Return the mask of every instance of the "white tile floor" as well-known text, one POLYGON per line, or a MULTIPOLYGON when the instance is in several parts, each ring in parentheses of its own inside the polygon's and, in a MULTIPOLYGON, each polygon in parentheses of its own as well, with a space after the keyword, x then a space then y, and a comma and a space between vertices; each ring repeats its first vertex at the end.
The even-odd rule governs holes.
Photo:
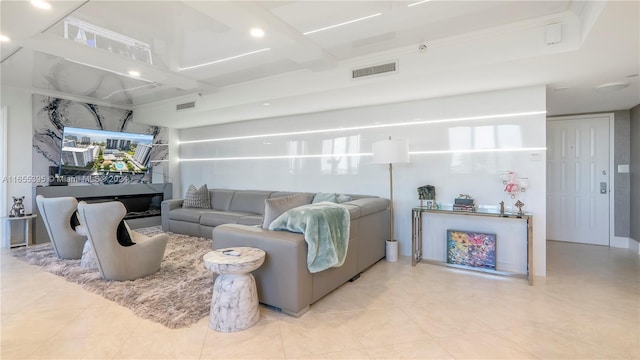
POLYGON ((242 332, 226 334, 209 330, 206 318, 188 328, 173 330, 137 317, 127 309, 84 290, 79 286, 14 259, 4 250, 1 255, 1 359, 221 359, 244 358, 267 359, 640 359, 640 257, 628 250, 576 244, 548 242, 548 275, 531 288, 524 279, 492 276, 426 264, 410 267, 408 257, 397 263, 380 262, 355 282, 346 284, 312 306, 310 312, 300 318, 292 318, 262 307, 262 320, 255 326, 242 332))

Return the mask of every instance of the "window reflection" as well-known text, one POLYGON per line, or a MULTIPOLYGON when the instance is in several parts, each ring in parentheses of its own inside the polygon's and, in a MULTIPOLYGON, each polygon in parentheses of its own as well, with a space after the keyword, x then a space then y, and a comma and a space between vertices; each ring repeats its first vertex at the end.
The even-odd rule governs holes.
MULTIPOLYGON (((287 155, 292 156, 302 155, 305 153, 305 149, 306 141, 292 140, 287 143, 287 155)), ((290 158, 289 161, 289 170, 290 174, 300 173, 302 169, 303 162, 304 158, 290 158)))
POLYGON ((498 144, 499 148, 521 148, 522 146, 521 125, 497 125, 497 132, 498 144))
POLYGON ((451 172, 461 174, 468 174, 474 172, 479 167, 492 167, 496 159, 496 153, 485 153, 485 161, 473 161, 469 155, 464 153, 466 151, 477 150, 517 148, 522 148, 522 141, 521 126, 509 124, 507 125, 488 125, 472 127, 468 126, 462 127, 453 127, 448 129, 449 149, 455 151, 459 151, 462 153, 453 153, 451 157, 451 172))
POLYGON ((321 173, 324 175, 336 175, 355 174, 358 172, 360 157, 358 156, 344 156, 344 154, 354 154, 359 152, 360 144, 360 135, 354 135, 352 136, 335 138, 333 139, 326 139, 322 141, 322 154, 326 156, 321 157, 321 173))

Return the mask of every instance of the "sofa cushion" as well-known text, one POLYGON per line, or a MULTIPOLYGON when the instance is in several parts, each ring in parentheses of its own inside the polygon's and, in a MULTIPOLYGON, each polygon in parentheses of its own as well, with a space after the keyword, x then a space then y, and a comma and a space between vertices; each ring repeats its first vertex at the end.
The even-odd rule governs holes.
POLYGON ((183 208, 198 208, 211 209, 211 204, 210 195, 208 190, 206 184, 205 184, 198 189, 194 185, 190 185, 187 190, 183 204, 183 208))
POLYGON ((353 205, 360 207, 360 216, 364 216, 381 211, 383 211, 389 208, 390 201, 388 199, 380 198, 372 198, 366 199, 362 198, 364 199, 359 199, 353 200, 342 205, 348 204, 353 205))
POLYGON ((264 201, 269 198, 270 191, 239 190, 238 190, 237 190, 234 195, 229 207, 229 211, 246 213, 253 214, 264 214, 264 201))
POLYGON ((191 209, 180 208, 169 211, 169 219, 174 220, 181 221, 190 222, 198 224, 200 220, 201 214, 212 211, 209 209, 191 209))
POLYGON ((235 190, 215 189, 209 191, 211 195, 211 208, 215 210, 225 211, 229 210, 229 207, 232 199, 235 193, 235 190))
POLYGON ((328 193, 318 192, 314 197, 312 203, 317 203, 325 201, 336 203, 338 202, 336 193, 328 193))
POLYGON ((117 228, 116 235, 117 240, 120 245, 124 247, 135 245, 131 238, 128 227, 125 222, 124 220, 121 220, 117 228))
POLYGON ((213 227, 229 223, 236 223, 243 217, 249 215, 246 213, 231 212, 215 211, 210 212, 202 213, 200 220, 200 224, 206 226, 213 226, 213 227))
POLYGON ((262 224, 263 229, 268 229, 270 224, 278 217, 285 212, 290 209, 300 206, 309 204, 309 197, 305 193, 296 194, 287 196, 268 199, 264 200, 264 218, 262 224))

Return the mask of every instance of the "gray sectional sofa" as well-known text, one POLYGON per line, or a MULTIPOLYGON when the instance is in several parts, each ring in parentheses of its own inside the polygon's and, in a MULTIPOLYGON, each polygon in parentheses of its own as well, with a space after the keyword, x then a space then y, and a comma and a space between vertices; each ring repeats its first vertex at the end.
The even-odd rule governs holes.
MULTIPOLYGON (((273 231, 261 228, 265 205, 265 200, 295 194, 291 192, 244 190, 210 189, 211 201, 211 209, 182 208, 182 199, 166 200, 162 202, 162 226, 164 231, 209 238, 213 238, 213 248, 217 249, 238 246, 249 246, 259 248, 266 251, 267 257, 261 268, 253 272, 256 279, 260 303, 279 308, 282 312, 295 316, 300 316, 309 310, 309 306, 341 285, 354 278, 385 256, 385 241, 389 232, 389 200, 373 196, 351 195, 352 200, 342 203, 350 212, 350 236, 346 260, 342 266, 332 268, 316 273, 311 273, 307 268, 307 245, 302 234, 283 231, 273 231)), ((311 204, 315 193, 306 193, 311 204)))

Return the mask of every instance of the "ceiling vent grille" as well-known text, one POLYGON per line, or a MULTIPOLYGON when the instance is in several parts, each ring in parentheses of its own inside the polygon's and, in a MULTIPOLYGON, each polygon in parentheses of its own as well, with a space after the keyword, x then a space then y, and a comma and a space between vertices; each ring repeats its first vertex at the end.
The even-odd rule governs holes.
POLYGON ((392 62, 390 63, 382 64, 364 68, 356 69, 352 70, 352 78, 354 79, 369 76, 392 72, 397 71, 397 62, 392 62))
POLYGON ((179 104, 176 105, 176 110, 182 110, 192 108, 196 107, 195 106, 195 101, 191 101, 193 102, 190 102, 179 104))

